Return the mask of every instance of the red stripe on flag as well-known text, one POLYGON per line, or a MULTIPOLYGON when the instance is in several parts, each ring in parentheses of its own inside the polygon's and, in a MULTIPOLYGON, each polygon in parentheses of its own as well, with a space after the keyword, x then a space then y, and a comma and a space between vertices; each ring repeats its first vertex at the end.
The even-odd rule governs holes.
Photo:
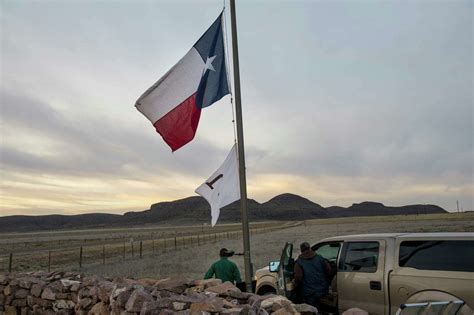
POLYGON ((195 93, 153 124, 156 130, 161 135, 164 140, 171 148, 173 152, 183 146, 194 138, 200 118, 201 110, 197 108, 196 103, 196 93, 195 93))

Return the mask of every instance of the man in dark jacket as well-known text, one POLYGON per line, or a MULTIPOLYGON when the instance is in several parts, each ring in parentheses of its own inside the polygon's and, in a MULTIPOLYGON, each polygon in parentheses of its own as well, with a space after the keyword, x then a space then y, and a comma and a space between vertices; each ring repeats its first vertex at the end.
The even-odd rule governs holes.
POLYGON ((204 279, 208 279, 213 277, 215 274, 215 277, 222 280, 222 282, 230 281, 234 284, 242 282, 241 279, 239 270, 236 264, 227 258, 233 256, 234 252, 226 249, 222 248, 219 253, 220 259, 211 265, 210 269, 205 273, 204 279))
POLYGON ((305 242, 300 245, 301 253, 295 263, 294 268, 294 279, 297 286, 302 286, 303 297, 305 303, 317 307, 318 305, 319 299, 328 294, 329 286, 329 278, 331 274, 331 268, 328 262, 324 258, 312 251, 309 243, 305 242))

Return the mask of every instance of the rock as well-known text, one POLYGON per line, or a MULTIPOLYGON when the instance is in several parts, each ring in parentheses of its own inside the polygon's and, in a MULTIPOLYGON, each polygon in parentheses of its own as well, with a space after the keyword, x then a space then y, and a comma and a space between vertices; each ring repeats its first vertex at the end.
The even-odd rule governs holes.
POLYGON ((140 315, 150 315, 159 314, 160 310, 159 304, 156 302, 149 301, 145 301, 142 306, 141 310, 140 311, 140 315))
POLYGON ((191 314, 201 312, 210 312, 214 313, 219 312, 221 311, 223 307, 223 303, 222 299, 218 298, 213 298, 203 302, 195 303, 191 304, 190 308, 191 314))
POLYGON ((85 297, 87 298, 82 298, 78 300, 77 304, 79 308, 81 308, 85 309, 89 307, 92 303, 92 300, 93 299, 85 297))
POLYGON ((126 285, 120 284, 115 284, 115 285, 111 292, 110 299, 115 299, 119 294, 123 292, 130 291, 132 290, 132 287, 126 285))
POLYGON ((220 314, 237 315, 243 314, 243 308, 231 308, 229 309, 223 309, 220 313, 220 314))
POLYGON ((51 288, 47 287, 45 287, 41 295, 41 298, 44 299, 49 300, 53 300, 53 302, 56 298, 56 295, 51 288))
POLYGON ((206 290, 205 288, 205 292, 210 292, 215 293, 219 295, 227 296, 229 291, 234 291, 241 292, 238 288, 231 283, 231 282, 228 281, 221 284, 207 288, 206 290))
POLYGON ((9 296, 5 296, 5 305, 10 305, 13 299, 13 296, 11 295, 7 295, 9 296))
POLYGON ((41 291, 42 293, 43 287, 39 284, 33 284, 31 287, 31 291, 30 289, 31 295, 32 295, 36 297, 40 297, 41 295, 41 291))
POLYGON ((19 298, 21 299, 25 298, 29 295, 29 291, 25 289, 18 289, 15 293, 15 298, 19 298))
POLYGON ((88 287, 82 287, 78 292, 78 297, 80 298, 87 297, 91 297, 90 290, 88 287))
POLYGON ((56 300, 60 300, 69 299, 69 293, 56 293, 56 300))
POLYGON ((154 289, 152 293, 153 296, 160 295, 158 296, 165 297, 171 297, 177 295, 174 293, 169 291, 163 290, 161 291, 157 289, 154 289))
POLYGON ((103 301, 105 303, 109 303, 109 297, 114 289, 115 288, 115 284, 109 281, 102 281, 104 282, 100 282, 98 286, 98 291, 97 293, 99 300, 103 301))
POLYGON ((294 313, 288 312, 286 309, 282 308, 276 311, 271 313, 273 315, 285 315, 296 314, 294 313))
POLYGON ((213 278, 211 279, 194 280, 191 284, 192 286, 199 287, 203 287, 203 289, 204 289, 221 284, 222 284, 222 280, 213 278))
POLYGON ((153 302, 153 298, 150 293, 147 292, 142 289, 136 289, 131 295, 125 306, 125 309, 130 312, 140 312, 142 307, 143 303, 147 301, 153 302))
POLYGON ((95 286, 101 280, 99 277, 95 276, 87 276, 89 277, 84 277, 82 281, 82 285, 85 286, 95 286))
POLYGON ((103 302, 98 302, 100 303, 95 304, 88 313, 88 315, 109 315, 110 313, 107 307, 103 302))
POLYGON ((173 303, 170 298, 161 298, 163 299, 159 299, 157 303, 159 308, 162 309, 166 308, 167 309, 171 309, 173 307, 172 303, 173 303))
POLYGON ((368 312, 364 310, 357 308, 350 308, 342 313, 342 315, 368 315, 368 312))
POLYGON ((78 299, 78 294, 76 292, 72 292, 68 295, 71 297, 69 297, 71 301, 74 301, 72 302, 77 303, 78 299))
POLYGON ((77 273, 68 271, 64 273, 64 278, 70 278, 77 277, 78 275, 77 273))
POLYGON ((239 304, 238 300, 234 299, 232 300, 222 299, 223 303, 223 307, 226 308, 231 309, 229 308, 234 308, 239 305, 239 304))
POLYGON ((47 286, 53 290, 53 292, 60 293, 67 292, 68 290, 62 283, 60 280, 52 282, 47 286))
POLYGON ((182 302, 172 302, 172 304, 173 310, 178 311, 184 310, 186 307, 186 303, 182 302))
POLYGON ((27 305, 27 303, 26 298, 22 299, 16 299, 12 300, 11 305, 17 307, 23 307, 27 305))
POLYGON ((177 302, 186 303, 185 309, 189 308, 192 303, 197 303, 206 301, 208 298, 205 294, 194 293, 190 295, 180 295, 176 296, 176 295, 171 297, 172 302, 177 302))
POLYGON ((288 300, 281 300, 273 303, 272 307, 272 311, 277 311, 282 309, 286 311, 287 313, 292 314, 297 314, 298 312, 295 308, 293 304, 288 300))
POLYGON ((136 280, 136 283, 142 285, 144 287, 150 288, 154 286, 156 282, 157 282, 160 280, 145 278, 141 279, 136 280))
POLYGON ((57 311, 61 309, 74 309, 75 305, 75 303, 69 300, 58 300, 53 303, 53 308, 56 312, 57 311))
POLYGON ((5 287, 3 291, 3 293, 7 296, 12 295, 12 297, 15 293, 17 289, 17 286, 13 285, 11 283, 5 287))
POLYGON ((72 292, 77 292, 81 287, 81 283, 80 282, 72 284, 70 288, 68 289, 72 292))
POLYGON ((269 294, 267 295, 262 295, 264 296, 257 295, 253 295, 249 296, 247 303, 252 306, 259 306, 263 300, 273 298, 278 296, 273 294, 269 294))
POLYGON ((30 289, 30 288, 32 284, 36 279, 31 277, 23 277, 18 279, 19 283, 19 287, 26 289, 30 289))
POLYGON ((64 288, 65 288, 69 289, 72 285, 77 284, 81 285, 80 284, 80 282, 78 281, 67 279, 61 279, 60 281, 64 288))
POLYGON ((112 300, 110 302, 109 308, 111 315, 117 315, 121 313, 122 309, 118 304, 116 301, 112 300))
POLYGON ((11 278, 9 284, 12 286, 18 286, 19 284, 19 283, 18 279, 14 278, 11 278))
POLYGON ((249 297, 253 296, 255 294, 245 292, 235 291, 229 291, 228 294, 228 296, 234 299, 236 299, 242 301, 247 301, 249 297))
POLYGON ((159 290, 163 290, 171 292, 178 294, 182 294, 185 291, 189 284, 189 280, 187 278, 183 277, 180 277, 176 278, 169 278, 161 280, 159 280, 155 283, 153 287, 159 290))
POLYGON ((244 305, 239 306, 242 308, 241 314, 247 315, 251 314, 253 315, 257 314, 250 305, 246 304, 244 305))
POLYGON ((11 306, 6 306, 5 309, 4 315, 16 315, 18 314, 16 308, 17 307, 11 306))
POLYGON ((125 306, 129 299, 133 291, 132 292, 132 288, 123 288, 126 290, 121 290, 118 294, 116 298, 116 301, 120 307, 125 307, 125 306))
POLYGON ((26 300, 27 300, 27 304, 32 307, 34 306, 45 307, 45 308, 52 307, 52 302, 47 300, 44 300, 40 298, 31 296, 28 296, 26 300))
POLYGON ((0 274, 0 284, 4 285, 8 283, 8 279, 7 275, 3 274, 0 274))
POLYGON ((295 304, 294 306, 297 312, 298 311, 301 315, 305 315, 318 314, 318 311, 316 307, 306 304, 295 304))
POLYGON ((155 289, 151 292, 151 295, 156 298, 159 298, 163 296, 161 295, 159 290, 155 289))
POLYGON ((287 304, 291 304, 291 303, 286 297, 280 296, 275 296, 268 298, 261 301, 260 307, 268 311, 271 310, 275 311, 281 308, 284 308, 287 304), (273 308, 273 307, 275 303, 275 308, 273 308))

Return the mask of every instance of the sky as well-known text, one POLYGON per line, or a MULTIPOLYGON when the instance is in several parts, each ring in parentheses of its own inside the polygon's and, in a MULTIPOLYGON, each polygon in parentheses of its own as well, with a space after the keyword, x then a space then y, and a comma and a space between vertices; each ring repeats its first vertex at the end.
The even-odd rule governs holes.
MULTIPOLYGON (((347 206, 364 201, 378 201, 390 206, 413 204, 435 204, 454 212, 457 200, 462 210, 472 210, 474 193, 473 98, 473 1, 268 1, 236 1, 248 197, 262 203, 281 193, 296 193, 323 206, 347 206)), ((195 196, 194 190, 221 165, 234 142, 230 95, 203 110, 195 140, 173 153, 142 114, 133 107, 138 97, 184 56, 220 13, 224 1, 24 1, 2 0, 0 4, 1 37, 0 200, 0 216, 16 215, 71 214, 95 212, 120 213, 145 210, 153 203, 195 196)), ((228 48, 231 46, 229 12, 226 8, 228 48)))

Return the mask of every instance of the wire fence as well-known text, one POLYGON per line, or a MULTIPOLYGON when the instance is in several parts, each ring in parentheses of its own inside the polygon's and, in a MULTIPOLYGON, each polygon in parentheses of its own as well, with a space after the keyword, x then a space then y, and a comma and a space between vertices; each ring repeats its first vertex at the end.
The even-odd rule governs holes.
MULTIPOLYGON (((199 233, 188 235, 135 240, 132 238, 128 241, 114 239, 102 244, 87 245, 83 244, 79 246, 72 245, 68 247, 67 239, 62 241, 64 248, 43 250, 38 250, 23 252, 19 251, 0 254, 0 272, 19 272, 41 270, 46 270, 50 271, 59 270, 67 270, 80 269, 86 266, 101 264, 103 265, 127 259, 141 259, 146 256, 155 255, 167 251, 177 251, 182 250, 190 246, 198 246, 209 243, 217 242, 224 239, 238 239, 242 237, 242 231, 231 230, 212 233, 199 233)), ((292 222, 263 227, 253 228, 250 229, 250 235, 265 233, 292 227, 302 223, 292 222)))

